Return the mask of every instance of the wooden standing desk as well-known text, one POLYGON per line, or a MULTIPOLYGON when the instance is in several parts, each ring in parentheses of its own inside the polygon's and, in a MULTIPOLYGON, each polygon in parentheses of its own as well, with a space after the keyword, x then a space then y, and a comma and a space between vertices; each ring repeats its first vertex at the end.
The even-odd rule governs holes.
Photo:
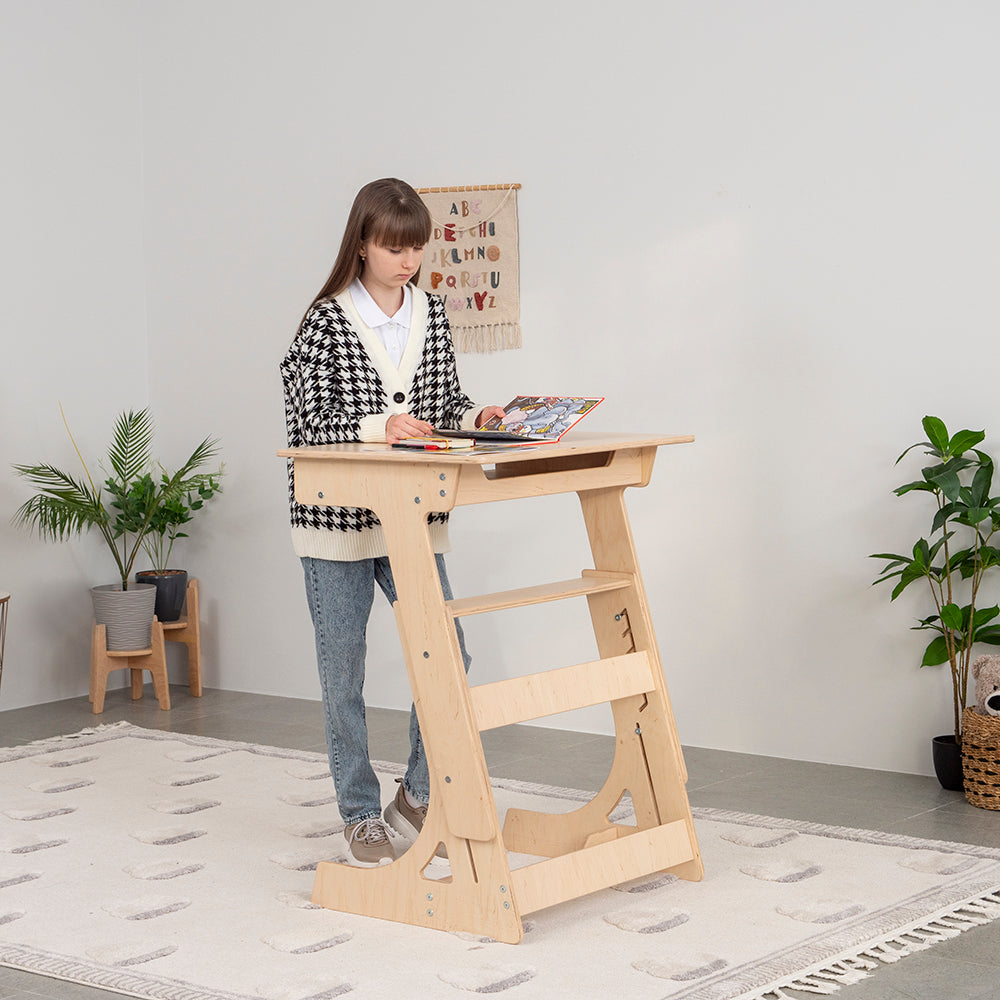
POLYGON ((474 451, 426 452, 359 443, 284 449, 277 454, 294 460, 295 495, 299 503, 369 508, 380 517, 397 591, 395 612, 429 765, 431 797, 426 822, 416 843, 394 863, 370 870, 323 862, 317 868, 312 901, 328 908, 448 930, 484 934, 511 944, 521 940, 524 914, 656 871, 669 870, 686 879, 701 879, 703 869, 685 788, 686 775, 625 507, 624 489, 648 484, 657 447, 693 441, 689 436, 572 434, 561 442, 497 453, 474 451), (577 492, 595 563, 576 579, 481 596, 444 601, 427 526, 426 515, 463 505, 577 492), (557 815, 510 809, 501 831, 479 736, 480 731, 604 702, 612 704, 617 746, 608 779, 592 801, 571 813, 557 815), (477 686, 468 685, 454 626, 457 617, 586 595, 601 660, 477 686), (608 817, 627 792, 634 806, 636 825, 613 823, 608 817), (442 880, 425 872, 440 844, 446 849, 451 875, 442 880), (512 871, 506 851, 539 856, 545 859, 512 871))

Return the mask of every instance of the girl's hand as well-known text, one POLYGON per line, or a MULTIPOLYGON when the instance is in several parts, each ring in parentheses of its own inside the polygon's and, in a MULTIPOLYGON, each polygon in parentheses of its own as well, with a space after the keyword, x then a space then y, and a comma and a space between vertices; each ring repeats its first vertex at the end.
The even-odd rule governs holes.
POLYGON ((402 438, 426 436, 432 434, 433 426, 406 413, 393 414, 387 419, 385 427, 386 440, 390 445, 396 443, 402 438))
POLYGON ((482 410, 476 419, 475 425, 478 429, 494 418, 503 419, 505 415, 504 409, 498 406, 488 406, 482 410))

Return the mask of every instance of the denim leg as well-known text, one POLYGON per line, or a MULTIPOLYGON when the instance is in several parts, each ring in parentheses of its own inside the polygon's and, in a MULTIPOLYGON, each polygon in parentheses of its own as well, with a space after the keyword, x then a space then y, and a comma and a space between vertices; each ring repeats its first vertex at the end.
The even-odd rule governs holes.
POLYGON ((325 717, 327 742, 331 773, 334 779, 340 813, 346 825, 381 815, 379 782, 370 764, 363 694, 366 648, 366 630, 374 595, 374 560, 347 562, 302 557, 306 591, 314 628, 317 658, 325 717))
MULTIPOLYGON (((415 798, 423 802, 428 802, 430 797, 428 767, 415 708, 411 704, 409 729, 411 749, 406 773, 403 780, 404 787, 415 798)), ((376 580, 391 603, 397 598, 388 559, 377 559, 375 571, 376 580)), ((450 600, 453 596, 448 579, 443 554, 436 554, 437 567, 445 600, 450 600)), ((454 623, 466 674, 470 670, 471 658, 466 650, 463 630, 457 618, 454 623)))

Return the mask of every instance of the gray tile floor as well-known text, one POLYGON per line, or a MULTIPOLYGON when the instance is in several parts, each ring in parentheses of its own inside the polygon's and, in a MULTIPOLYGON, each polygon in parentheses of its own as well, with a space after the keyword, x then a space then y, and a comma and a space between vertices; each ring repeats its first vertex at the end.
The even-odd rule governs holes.
MULTIPOLYGON (((935 779, 688 747, 685 751, 692 804, 945 840, 1000 847, 1000 813, 970 807, 959 793, 943 792, 935 779)), ((172 711, 160 712, 148 686, 143 701, 132 703, 125 688, 109 693, 103 716, 93 717, 86 697, 0 713, 0 745, 11 746, 122 719, 143 727, 317 751, 325 750, 321 705, 317 702, 212 690, 197 700, 184 687, 171 688, 172 711)), ((847 1000, 982 1000, 1000 998, 1000 920, 879 970, 870 978, 837 994, 847 1000)), ((613 741, 609 737, 528 726, 515 726, 482 734, 491 775, 565 786, 598 789, 611 763, 613 741)), ((107 1000, 107 993, 0 967, 0 1000, 107 1000)), ((408 751, 407 715, 399 711, 369 710, 371 750, 374 758, 403 761, 408 751)))

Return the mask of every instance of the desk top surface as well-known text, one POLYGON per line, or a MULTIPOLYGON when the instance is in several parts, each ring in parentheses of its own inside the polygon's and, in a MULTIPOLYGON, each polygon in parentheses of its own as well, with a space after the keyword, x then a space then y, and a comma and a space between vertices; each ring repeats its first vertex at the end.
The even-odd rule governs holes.
POLYGON ((281 457, 340 460, 408 462, 437 462, 444 461, 457 464, 484 465, 533 460, 569 455, 688 443, 695 439, 690 435, 634 434, 618 434, 614 433, 592 434, 571 432, 560 441, 529 446, 516 446, 508 448, 496 448, 486 445, 472 449, 430 450, 394 448, 384 443, 370 443, 358 442, 281 449, 276 453, 281 457))

